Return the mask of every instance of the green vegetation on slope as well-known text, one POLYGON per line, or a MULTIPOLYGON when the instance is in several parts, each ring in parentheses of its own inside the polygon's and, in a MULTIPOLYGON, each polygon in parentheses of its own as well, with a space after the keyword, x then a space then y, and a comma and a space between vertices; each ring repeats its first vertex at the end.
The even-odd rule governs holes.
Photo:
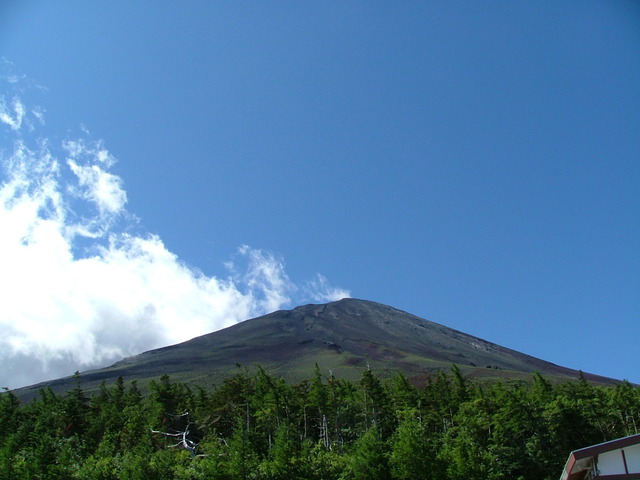
POLYGON ((166 376, 150 382, 148 394, 142 395, 135 382, 127 384, 121 378, 89 397, 82 388, 81 376, 75 375, 76 387, 64 395, 56 395, 49 389, 41 390, 39 398, 23 405, 11 391, 0 394, 0 479, 72 479, 95 480, 172 479, 463 479, 467 480, 522 479, 556 479, 570 450, 635 433, 640 422, 640 390, 627 382, 612 386, 595 386, 584 380, 555 384, 536 374, 527 382, 472 383, 454 366, 450 375, 436 373, 422 388, 413 387, 402 374, 384 380, 365 369, 358 381, 340 380, 316 370, 314 376, 293 386, 259 368, 254 374, 243 368, 210 391, 175 382, 166 376))
MULTIPOLYGON (((193 388, 219 382, 235 373, 237 364, 258 365, 293 384, 303 381, 317 364, 326 372, 330 371, 339 379, 357 381, 366 365, 372 364, 380 377, 391 377, 401 370, 414 384, 423 384, 426 377, 440 371, 447 372, 453 363, 467 376, 476 379, 500 380, 527 379, 537 371, 553 382, 578 379, 579 372, 491 343, 376 302, 349 298, 325 304, 300 306, 290 310, 282 310, 236 324, 230 327, 177 344, 145 352, 122 360, 109 367, 83 373, 83 388, 87 391, 97 391, 102 381, 113 382, 119 377, 137 381, 143 391, 151 379, 167 374, 175 381, 187 383, 193 388)), ((22 401, 37 397, 39 388, 50 387, 56 395, 74 388, 74 378, 66 377, 19 389, 14 392, 22 401)), ((619 381, 585 373, 586 379, 595 383, 614 384, 619 381)))

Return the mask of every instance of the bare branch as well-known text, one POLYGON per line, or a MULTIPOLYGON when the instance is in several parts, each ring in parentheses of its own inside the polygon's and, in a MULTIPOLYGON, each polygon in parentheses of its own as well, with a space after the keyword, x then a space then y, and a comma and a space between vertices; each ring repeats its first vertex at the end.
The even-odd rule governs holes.
MULTIPOLYGON (((172 437, 181 438, 181 440, 177 443, 168 447, 171 448, 181 447, 190 452, 192 456, 196 455, 198 444, 189 438, 188 437, 190 433, 190 427, 192 424, 192 422, 188 421, 186 427, 181 431, 176 431, 176 433, 164 432, 152 429, 151 432, 155 434, 159 434, 168 437, 172 437)), ((166 414, 169 416, 176 418, 188 417, 189 413, 187 412, 181 414, 166 414)))

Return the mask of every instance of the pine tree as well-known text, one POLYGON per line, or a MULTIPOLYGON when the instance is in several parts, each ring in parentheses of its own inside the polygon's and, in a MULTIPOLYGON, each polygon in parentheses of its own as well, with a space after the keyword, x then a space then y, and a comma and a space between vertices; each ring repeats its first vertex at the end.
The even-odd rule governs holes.
POLYGON ((436 458, 436 447, 435 442, 431 441, 416 411, 405 411, 398 427, 391 438, 389 460, 391 471, 393 478, 404 480, 428 480, 442 478, 436 458))
POLYGON ((360 438, 356 442, 350 453, 349 468, 349 477, 355 480, 385 480, 390 478, 390 472, 387 459, 387 453, 385 443, 381 438, 377 427, 374 425, 360 438))

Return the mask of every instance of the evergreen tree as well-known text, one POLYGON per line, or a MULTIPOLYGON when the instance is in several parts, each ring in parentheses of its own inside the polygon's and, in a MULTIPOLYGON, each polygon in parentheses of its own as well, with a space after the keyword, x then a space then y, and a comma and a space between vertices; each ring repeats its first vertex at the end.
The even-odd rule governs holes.
POLYGON ((362 397, 364 424, 365 430, 375 426, 377 431, 386 439, 392 431, 393 425, 393 419, 390 413, 390 403, 389 398, 379 378, 368 368, 363 373, 360 381, 360 385, 362 389, 362 397))
POLYGON ((232 480, 246 480, 253 477, 258 468, 259 463, 259 459, 249 439, 249 432, 246 427, 246 422, 242 419, 238 419, 237 425, 229 442, 229 455, 227 465, 227 470, 232 480))
POLYGON ((390 472, 387 457, 386 445, 381 438, 377 427, 374 425, 360 438, 357 440, 350 453, 349 468, 348 473, 349 477, 358 480, 385 480, 390 478, 390 472))
POLYGON ((389 460, 391 471, 393 478, 405 480, 428 480, 442 478, 439 463, 436 458, 437 446, 429 436, 418 416, 416 411, 403 411, 401 422, 391 438, 389 460))
POLYGON ((300 450, 300 442, 288 424, 282 423, 277 429, 273 446, 270 450, 268 457, 265 463, 266 477, 275 480, 292 480, 298 478, 305 478, 302 474, 304 471, 303 461, 299 458, 300 450))
POLYGON ((293 387, 260 369, 252 376, 244 369, 211 391, 195 390, 164 377, 151 383, 144 396, 133 381, 127 386, 121 377, 112 385, 102 384, 91 397, 81 387, 81 377, 76 374, 76 387, 62 396, 45 387, 37 399, 22 405, 11 391, 0 392, 0 480, 11 479, 166 479, 179 480, 264 478, 269 479, 414 479, 555 480, 570 451, 637 432, 640 408, 640 390, 627 382, 612 387, 594 386, 583 377, 576 381, 553 384, 536 373, 529 382, 471 382, 455 367, 450 375, 438 372, 421 389, 414 388, 402 374, 384 382, 368 369, 358 383, 324 376, 317 367, 312 377, 293 387), (178 439, 155 434, 151 430, 184 432, 186 423, 197 442, 202 456, 189 454, 184 448, 169 448, 178 439), (180 414, 188 408, 197 425, 180 414))

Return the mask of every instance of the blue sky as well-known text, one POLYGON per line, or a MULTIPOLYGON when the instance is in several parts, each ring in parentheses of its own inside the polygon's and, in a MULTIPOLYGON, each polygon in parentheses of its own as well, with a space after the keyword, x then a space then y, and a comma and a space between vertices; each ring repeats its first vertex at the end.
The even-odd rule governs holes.
MULTIPOLYGON (((0 4, 0 57, 4 58, 2 161, 15 165, 16 145, 31 145, 29 196, 42 187, 43 143, 60 168, 46 170, 56 192, 34 214, 32 221, 55 218, 60 259, 51 268, 51 279, 79 271, 59 295, 42 293, 62 313, 30 312, 19 306, 0 320, 14 334, 3 359, 12 374, 0 380, 13 386, 89 368, 135 351, 185 339, 271 309, 348 295, 384 303, 545 360, 589 372, 639 382, 637 344, 640 330, 640 8, 636 2, 551 1, 531 2, 160 2, 6 1, 0 4), (178 284, 183 295, 170 306, 162 306, 152 292, 140 304, 95 281, 96 272, 138 272, 164 262, 164 284, 149 289, 164 297, 178 284), (133 342, 128 325, 137 332, 160 324, 163 334, 133 342), (117 327, 125 339, 104 327, 128 307, 132 318, 117 327), (211 305, 219 306, 219 319, 207 323, 202 316, 211 305), (191 319, 188 306, 195 295, 204 306, 191 319), (11 322, 33 314, 32 331, 11 322), (54 332, 58 325, 66 335, 37 335, 36 329, 54 332), (75 355, 77 344, 95 345, 82 355, 75 355), (58 197, 65 214, 50 209, 58 197), (69 310, 78 317, 71 326, 65 323, 69 310), (100 299, 87 285, 104 290, 100 299), (180 329, 170 322, 180 315, 180 329), (91 258, 97 270, 85 268, 91 258)), ((28 276, 17 262, 1 274, 17 300, 43 264, 34 264, 28 276), (24 273, 24 283, 12 281, 24 273)), ((17 173, 4 167, 6 199, 20 194, 6 188, 17 173)), ((151 273, 130 281, 140 289, 151 273)), ((107 274, 114 284, 126 284, 117 273, 107 274)), ((29 297, 41 295, 34 286, 29 297)))

